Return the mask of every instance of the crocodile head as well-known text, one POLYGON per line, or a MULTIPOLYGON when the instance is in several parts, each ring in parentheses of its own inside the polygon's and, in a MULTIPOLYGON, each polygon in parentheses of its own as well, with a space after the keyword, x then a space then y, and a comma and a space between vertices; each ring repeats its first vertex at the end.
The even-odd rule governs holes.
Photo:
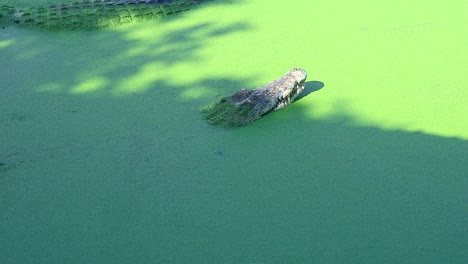
POLYGON ((235 93, 231 96, 222 98, 220 102, 210 106, 202 111, 205 116, 211 123, 221 125, 227 127, 232 127, 241 126, 251 122, 259 118, 263 115, 269 112, 278 110, 294 101, 297 97, 304 89, 304 85, 307 75, 305 70, 298 68, 294 68, 288 72, 282 77, 256 89, 252 90, 243 89, 235 93))
POLYGON ((278 85, 272 85, 272 87, 269 87, 274 94, 272 99, 276 99, 273 106, 271 110, 275 111, 283 107, 288 105, 295 100, 304 89, 304 84, 307 78, 307 74, 305 70, 299 68, 295 68, 288 72, 279 80, 273 82, 283 81, 278 85))

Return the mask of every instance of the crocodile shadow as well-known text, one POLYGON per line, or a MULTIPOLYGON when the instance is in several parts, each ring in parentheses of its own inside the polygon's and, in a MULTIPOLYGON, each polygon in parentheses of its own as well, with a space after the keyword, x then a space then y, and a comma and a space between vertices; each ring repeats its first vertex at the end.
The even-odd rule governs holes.
POLYGON ((310 94, 319 90, 323 88, 325 85, 323 82, 319 81, 308 81, 304 83, 305 87, 302 93, 296 98, 295 102, 296 102, 302 99, 310 94))

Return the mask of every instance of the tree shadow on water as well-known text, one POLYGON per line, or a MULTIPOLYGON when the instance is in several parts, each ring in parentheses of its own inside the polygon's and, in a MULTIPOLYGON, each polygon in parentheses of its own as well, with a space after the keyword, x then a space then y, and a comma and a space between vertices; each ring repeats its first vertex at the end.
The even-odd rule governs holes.
MULTIPOLYGON (((346 109, 340 109, 335 115, 318 120, 308 115, 314 105, 293 104, 239 129, 223 129, 207 125, 195 105, 211 100, 205 96, 186 99, 198 103, 188 104, 174 98, 194 86, 213 91, 224 85, 226 89, 236 90, 251 81, 232 78, 207 78, 181 88, 160 80, 153 83, 156 88, 114 100, 103 96, 91 99, 84 97, 61 98, 68 104, 48 113, 10 116, 1 120, 8 138, 2 139, 3 151, 0 155, 0 176, 5 219, 0 224, 4 238, 9 241, 5 255, 8 260, 23 260, 21 252, 28 246, 30 255, 39 260, 60 262, 67 257, 49 254, 58 250, 67 250, 67 255, 86 263, 94 253, 105 259, 129 260, 136 256, 164 263, 202 262, 207 263, 307 263, 313 258, 325 263, 404 263, 410 258, 423 263, 442 263, 449 257, 452 263, 464 264, 466 243, 466 172, 468 141, 400 130, 388 130, 373 126, 359 125, 346 109), (34 138, 34 142, 24 141, 19 130, 34 138), (8 186, 19 186, 30 191, 26 197, 21 191, 8 186), (48 240, 48 246, 39 246, 44 239, 48 240), (93 242, 97 235, 100 243, 97 247, 93 242), (128 242, 129 236, 139 238, 128 242), (102 219, 114 219, 111 223, 102 219), (180 251, 180 243, 186 251, 180 251)), ((41 103, 54 101, 57 96, 39 93, 34 99, 41 103)), ((311 93, 323 84, 313 81, 306 85, 311 93)))
MULTIPOLYGON (((169 29, 175 21, 175 17, 162 21, 153 22, 156 24, 167 25, 166 29, 160 32, 151 22, 132 25, 130 29, 121 31, 61 32, 36 32, 30 36, 22 29, 18 30, 9 28, 4 30, 6 45, 0 52, 0 60, 12 65, 2 72, 5 82, 15 82, 19 79, 22 86, 40 90, 44 87, 54 86, 54 92, 67 93, 76 93, 76 87, 84 86, 90 88, 82 90, 81 95, 100 96, 108 95, 125 90, 130 91, 130 86, 135 86, 145 90, 158 88, 154 85, 159 81, 168 81, 167 73, 174 67, 183 63, 199 63, 203 60, 198 54, 211 40, 235 33, 252 29, 248 24, 243 22, 220 25, 209 22, 192 23, 181 28, 169 29), (93 88, 88 84, 91 79, 99 79, 101 84, 93 88), (37 41, 44 38, 48 38, 48 45, 40 45, 37 41), (15 72, 15 68, 23 70, 15 72), (8 70, 12 70, 12 74, 8 74, 8 70), (127 88, 121 90, 122 85, 127 88), (129 81, 133 84, 128 85, 129 81)), ((179 91, 184 88, 179 85, 179 91)))
MULTIPOLYGON (((281 110, 268 115, 230 137, 244 150, 253 145, 247 153, 234 150, 231 156, 245 155, 243 166, 238 166, 235 173, 242 178, 245 198, 237 197, 237 203, 250 209, 253 219, 247 220, 244 229, 251 224, 251 230, 262 229, 265 241, 276 241, 281 248, 291 248, 290 252, 279 252, 263 261, 281 262, 289 258, 300 264, 316 257, 325 263, 403 263, 410 259, 426 263, 439 263, 449 257, 453 263, 463 263, 466 259, 464 249, 466 245, 466 210, 468 182, 466 178, 468 159, 468 141, 456 138, 447 138, 418 132, 384 129, 373 126, 358 125, 348 110, 340 110, 333 116, 321 119, 310 118, 311 105, 293 104, 281 110), (256 177, 249 177, 254 171, 256 177)), ((278 248, 270 244, 265 251, 278 252, 278 248)), ((246 213, 239 216, 238 220, 249 217, 246 213)), ((255 239, 253 234, 250 238, 254 244, 255 239)))

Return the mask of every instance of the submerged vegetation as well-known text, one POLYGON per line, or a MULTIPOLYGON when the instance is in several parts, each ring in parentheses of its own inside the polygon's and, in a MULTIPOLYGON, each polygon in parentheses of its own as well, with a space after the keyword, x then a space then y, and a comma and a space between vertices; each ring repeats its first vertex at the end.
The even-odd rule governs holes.
POLYGON ((196 5, 211 0, 83 0, 42 7, 20 8, 4 5, 0 7, 0 19, 3 21, 9 21, 13 23, 28 25, 48 30, 91 30, 111 27, 132 22, 150 19, 158 18, 188 10, 196 5))

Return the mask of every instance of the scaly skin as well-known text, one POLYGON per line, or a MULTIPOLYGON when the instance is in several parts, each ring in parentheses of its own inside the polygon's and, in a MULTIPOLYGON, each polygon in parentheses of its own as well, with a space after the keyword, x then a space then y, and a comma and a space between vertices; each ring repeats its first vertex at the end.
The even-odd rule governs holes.
POLYGON ((294 68, 282 77, 256 89, 252 90, 243 89, 228 97, 224 97, 218 102, 202 110, 205 118, 212 124, 219 125, 225 127, 236 127, 245 125, 260 118, 263 115, 271 111, 275 111, 293 102, 304 89, 304 83, 307 77, 306 71, 299 68, 294 68))
POLYGON ((80 0, 46 7, 30 8, 19 8, 7 6, 0 6, 0 19, 5 21, 8 20, 14 23, 29 25, 49 30, 90 30, 110 27, 122 24, 149 19, 157 18, 187 10, 200 3, 211 0, 80 0))

